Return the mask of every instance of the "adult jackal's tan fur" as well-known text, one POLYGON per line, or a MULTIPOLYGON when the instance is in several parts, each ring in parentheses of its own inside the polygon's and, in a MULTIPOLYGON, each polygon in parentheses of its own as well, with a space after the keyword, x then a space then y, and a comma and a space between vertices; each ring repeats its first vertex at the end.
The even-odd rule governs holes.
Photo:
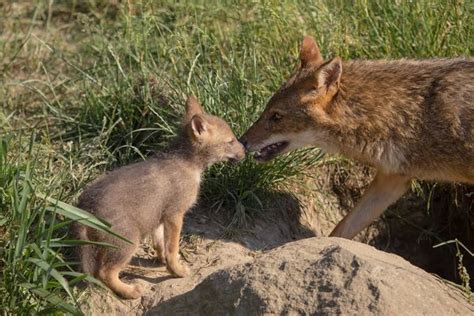
POLYGON ((406 192, 412 178, 440 181, 474 183, 474 59, 394 60, 358 60, 343 62, 338 57, 324 62, 313 38, 307 36, 302 43, 300 55, 301 66, 293 77, 273 96, 259 119, 246 133, 242 139, 248 149, 257 152, 256 159, 268 160, 279 154, 304 146, 318 146, 329 152, 339 153, 374 166, 378 171, 376 177, 356 206, 334 229, 330 236, 351 238, 371 223, 388 207, 406 192))

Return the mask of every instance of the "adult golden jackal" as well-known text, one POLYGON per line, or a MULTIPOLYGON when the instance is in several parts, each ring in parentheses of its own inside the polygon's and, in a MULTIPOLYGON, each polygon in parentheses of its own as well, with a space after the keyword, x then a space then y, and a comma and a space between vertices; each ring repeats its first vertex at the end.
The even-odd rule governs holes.
POLYGON ((338 153, 371 165, 378 170, 375 178, 353 210, 332 231, 331 236, 352 238, 382 214, 386 208, 399 199, 408 190, 411 179, 460 182, 474 184, 474 59, 388 60, 365 60, 343 61, 338 57, 324 61, 313 37, 305 37, 300 50, 301 67, 272 97, 260 117, 241 139, 248 150, 256 152, 255 159, 267 161, 280 154, 305 146, 317 146, 330 153, 338 153))

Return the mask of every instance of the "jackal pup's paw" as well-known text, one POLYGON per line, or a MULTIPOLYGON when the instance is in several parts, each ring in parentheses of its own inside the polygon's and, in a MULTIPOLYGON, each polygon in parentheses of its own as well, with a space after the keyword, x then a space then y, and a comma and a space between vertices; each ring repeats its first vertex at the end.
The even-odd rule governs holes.
POLYGON ((141 297, 144 293, 144 289, 142 285, 138 283, 134 283, 126 286, 126 289, 122 289, 122 291, 118 293, 117 293, 121 298, 126 299, 136 299, 141 297))
POLYGON ((173 265, 168 265, 167 268, 168 270, 173 276, 182 278, 187 276, 190 274, 190 270, 187 266, 180 263, 176 263, 173 265))
POLYGON ((133 293, 133 298, 138 298, 144 295, 144 289, 143 285, 136 283, 134 284, 133 285, 133 290, 132 295, 133 293))
POLYGON ((158 264, 162 264, 166 265, 167 263, 166 257, 164 253, 165 252, 157 252, 156 257, 156 262, 160 263, 158 264))

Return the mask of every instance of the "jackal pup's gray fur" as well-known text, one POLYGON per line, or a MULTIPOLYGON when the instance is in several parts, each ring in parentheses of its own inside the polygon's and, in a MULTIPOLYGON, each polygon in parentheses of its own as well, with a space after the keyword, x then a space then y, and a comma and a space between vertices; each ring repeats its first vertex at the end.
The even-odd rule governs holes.
POLYGON ((194 97, 188 97, 183 132, 168 150, 151 159, 120 168, 102 177, 86 188, 80 197, 78 206, 107 221, 112 225, 111 229, 129 239, 133 244, 128 243, 112 236, 76 223, 72 227, 77 239, 109 243, 117 246, 118 249, 88 245, 77 248, 83 271, 92 275, 101 280, 119 296, 130 299, 140 297, 143 289, 137 284, 129 285, 119 280, 119 273, 135 253, 141 239, 152 233, 154 247, 160 259, 166 263, 168 270, 176 276, 183 277, 189 272, 187 268, 178 261, 179 240, 185 212, 193 206, 197 199, 203 171, 214 163, 231 159, 240 160, 245 157, 245 152, 226 122, 219 118, 205 113, 194 97))

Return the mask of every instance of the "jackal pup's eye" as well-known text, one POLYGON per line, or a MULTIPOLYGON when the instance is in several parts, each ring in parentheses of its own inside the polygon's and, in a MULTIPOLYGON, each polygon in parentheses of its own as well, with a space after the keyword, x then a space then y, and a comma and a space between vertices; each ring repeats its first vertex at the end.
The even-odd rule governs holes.
POLYGON ((227 144, 232 145, 235 143, 235 139, 234 139, 227 141, 227 144))
POLYGON ((270 119, 273 121, 276 121, 274 122, 281 120, 282 116, 280 113, 276 112, 274 113, 273 113, 270 119))

